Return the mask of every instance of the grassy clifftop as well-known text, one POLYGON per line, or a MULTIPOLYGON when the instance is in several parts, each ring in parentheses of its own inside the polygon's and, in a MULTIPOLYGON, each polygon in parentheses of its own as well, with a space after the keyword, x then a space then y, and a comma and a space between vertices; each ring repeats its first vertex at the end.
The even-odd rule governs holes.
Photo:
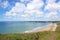
POLYGON ((0 34, 0 40, 60 40, 60 23, 57 24, 58 26, 55 32, 49 31, 39 32, 35 33, 31 33, 19 34, 6 34, 4 35, 0 34))
POLYGON ((37 32, 39 33, 35 33, 23 34, 10 34, 0 35, 0 40, 46 40, 51 34, 51 32, 37 32))
POLYGON ((57 24, 58 26, 56 30, 56 40, 60 40, 60 23, 57 24))

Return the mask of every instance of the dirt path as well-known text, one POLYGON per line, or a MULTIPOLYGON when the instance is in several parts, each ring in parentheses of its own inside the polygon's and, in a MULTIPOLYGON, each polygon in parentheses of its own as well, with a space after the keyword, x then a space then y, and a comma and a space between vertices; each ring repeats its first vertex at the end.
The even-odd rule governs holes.
POLYGON ((51 36, 46 40, 55 40, 56 35, 55 32, 52 32, 51 36))

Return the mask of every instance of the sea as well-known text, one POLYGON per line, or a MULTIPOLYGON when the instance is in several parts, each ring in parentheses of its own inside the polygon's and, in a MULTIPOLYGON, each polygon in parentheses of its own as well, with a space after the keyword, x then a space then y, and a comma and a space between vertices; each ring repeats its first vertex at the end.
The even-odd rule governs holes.
POLYGON ((29 32, 33 32, 33 31, 43 27, 45 27, 50 24, 52 23, 46 22, 41 22, 37 21, 39 22, 31 21, 3 21, 1 22, 0 23, 0 34, 4 34, 17 33, 22 33, 29 32))

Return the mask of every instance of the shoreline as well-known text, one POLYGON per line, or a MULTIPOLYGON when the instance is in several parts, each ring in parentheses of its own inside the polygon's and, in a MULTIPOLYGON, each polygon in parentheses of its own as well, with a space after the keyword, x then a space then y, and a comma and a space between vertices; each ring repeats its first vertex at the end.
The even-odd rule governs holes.
MULTIPOLYGON (((48 26, 41 29, 39 31, 55 31, 57 27, 57 24, 56 23, 51 23, 50 25, 47 26, 48 26)), ((37 31, 38 31, 38 30, 37 31)))
POLYGON ((25 31, 25 33, 37 32, 48 31, 55 31, 57 27, 57 24, 56 23, 52 23, 46 26, 41 28, 39 27, 34 30, 34 29, 29 31, 25 31))

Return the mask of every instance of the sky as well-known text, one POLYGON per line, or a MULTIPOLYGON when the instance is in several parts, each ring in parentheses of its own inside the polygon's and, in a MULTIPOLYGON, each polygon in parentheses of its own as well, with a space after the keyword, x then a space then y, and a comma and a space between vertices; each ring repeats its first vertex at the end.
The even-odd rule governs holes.
POLYGON ((60 0, 0 0, 0 21, 60 21, 60 0))

